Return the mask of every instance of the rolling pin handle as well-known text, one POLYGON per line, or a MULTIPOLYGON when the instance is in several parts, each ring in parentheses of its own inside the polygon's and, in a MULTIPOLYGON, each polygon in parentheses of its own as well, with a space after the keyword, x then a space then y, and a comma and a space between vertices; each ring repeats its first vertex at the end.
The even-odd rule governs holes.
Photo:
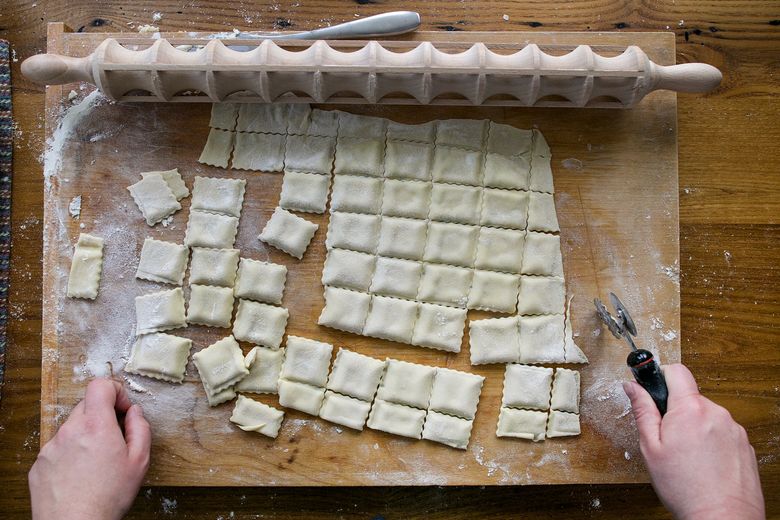
POLYGON ((52 54, 39 54, 28 58, 21 64, 21 72, 28 79, 36 83, 46 85, 58 85, 81 81, 92 82, 91 63, 90 58, 76 58, 52 54))
POLYGON ((669 66, 655 66, 656 81, 655 88, 675 91, 679 92, 700 93, 708 92, 716 88, 720 83, 722 79, 722 73, 715 67, 711 65, 702 63, 688 63, 669 66))

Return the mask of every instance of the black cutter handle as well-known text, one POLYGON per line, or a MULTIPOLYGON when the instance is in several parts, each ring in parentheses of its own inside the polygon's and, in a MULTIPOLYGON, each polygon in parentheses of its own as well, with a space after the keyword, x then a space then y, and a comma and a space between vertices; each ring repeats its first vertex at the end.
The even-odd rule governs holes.
POLYGON ((650 394, 662 416, 666 413, 667 407, 668 391, 665 379, 660 367, 654 358, 652 353, 643 349, 639 349, 630 353, 627 359, 627 364, 630 368, 636 381, 650 394))

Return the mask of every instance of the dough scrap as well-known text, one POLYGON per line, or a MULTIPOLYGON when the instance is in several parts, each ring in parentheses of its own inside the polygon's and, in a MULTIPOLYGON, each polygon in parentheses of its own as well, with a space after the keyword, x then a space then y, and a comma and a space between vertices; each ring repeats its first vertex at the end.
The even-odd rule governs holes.
POLYGON ((174 169, 162 171, 155 171, 143 172, 140 174, 142 178, 149 176, 154 176, 154 174, 159 174, 164 180, 173 193, 177 200, 180 200, 190 195, 190 192, 183 180, 180 173, 178 172, 178 168, 174 168, 174 169))
POLYGON ((530 182, 530 160, 527 156, 509 157, 492 153, 487 153, 485 160, 483 181, 485 186, 491 188, 497 188, 517 190, 528 190, 530 182))
POLYGON ((296 258, 301 259, 319 226, 293 214, 277 206, 258 238, 262 241, 279 249, 296 258))
POLYGON ((520 362, 532 364, 539 363, 565 363, 564 338, 564 315, 542 315, 540 316, 520 316, 520 362))
POLYGON ((181 208, 181 205, 161 174, 158 173, 154 174, 148 174, 139 181, 127 188, 136 204, 141 212, 147 224, 152 226, 166 218, 181 208))
POLYGON ((562 368, 557 368, 555 374, 552 390, 552 394, 550 406, 552 410, 567 412, 579 414, 580 390, 580 375, 579 371, 562 368))
POLYGON ((344 175, 338 175, 334 178, 331 196, 331 211, 359 213, 378 214, 382 204, 382 191, 383 183, 382 179, 371 177, 344 175))
POLYGON ((330 184, 330 175, 306 173, 294 171, 284 171, 279 206, 285 209, 320 214, 325 212, 330 184))
POLYGON ((422 438, 428 440, 444 444, 451 447, 464 450, 467 448, 473 425, 473 420, 464 419, 459 417, 455 417, 433 411, 429 411, 426 417, 422 434, 422 438))
POLYGON ((520 333, 518 316, 469 321, 470 361, 472 365, 496 363, 506 363, 517 362, 520 354, 520 333))
MULTIPOLYGON (((480 375, 442 368, 437 368, 432 387, 428 410, 459 417, 468 420, 474 419, 476 413, 481 391, 485 378, 480 375)), ((429 413, 428 420, 432 417, 429 413)))
POLYGON ((278 383, 285 352, 284 348, 274 350, 264 347, 253 347, 244 359, 244 363, 250 373, 236 384, 235 390, 239 392, 256 393, 278 393, 278 383))
POLYGON ((552 314, 561 314, 565 311, 566 298, 564 279, 560 277, 530 276, 521 276, 520 281, 520 287, 518 297, 518 314, 527 315, 552 314))
POLYGON ((549 368, 510 363, 506 365, 503 390, 502 407, 542 410, 549 410, 553 376, 553 369, 549 368))
POLYGON ((459 224, 436 222, 431 222, 429 225, 427 242, 423 259, 430 262, 447 264, 457 266, 470 267, 474 265, 479 228, 475 226, 470 226, 459 224))
POLYGON ((552 410, 549 415, 546 433, 547 437, 551 438, 580 435, 580 415, 556 410, 552 410))
POLYGON ((418 261, 381 257, 377 257, 370 288, 371 293, 410 299, 414 299, 417 294, 422 271, 422 264, 418 261))
POLYGON ((428 366, 391 359, 387 359, 385 373, 377 392, 376 399, 416 408, 423 409, 428 408, 433 383, 436 372, 436 368, 428 366))
POLYGON ((392 179, 387 179, 384 183, 382 209, 382 214, 387 216, 425 219, 428 214, 431 196, 431 183, 427 182, 392 179))
POLYGON ((374 402, 366 424, 369 428, 415 439, 420 439, 422 434, 423 425, 427 412, 423 410, 385 401, 381 399, 377 398, 374 402))
POLYGON ((523 257, 523 266, 522 273, 525 274, 563 277, 563 270, 559 236, 543 233, 533 232, 529 231, 526 235, 524 252, 523 257))
POLYGON ((82 298, 94 300, 97 296, 102 272, 104 240, 100 237, 81 233, 74 249, 66 293, 69 298, 82 298))
POLYGON ((240 428, 245 431, 253 431, 272 438, 276 438, 284 416, 283 412, 272 407, 241 395, 239 395, 230 420, 240 428))
POLYGON ((291 135, 287 137, 284 164, 285 169, 310 173, 330 174, 333 167, 334 158, 336 153, 336 139, 329 137, 324 137, 308 135, 303 136, 291 135))
POLYGON ((184 378, 192 340, 162 333, 140 335, 136 340, 131 350, 130 356, 124 368, 126 372, 180 384, 184 378))
POLYGON ((325 393, 324 400, 319 411, 319 416, 325 420, 357 430, 362 431, 371 408, 371 403, 366 401, 343 395, 327 390, 325 393))
POLYGON ((374 253, 377 245, 380 223, 380 217, 376 215, 370 215, 336 212, 331 212, 329 227, 326 239, 326 248, 340 248, 369 253, 374 253))
POLYGON ((418 295, 419 300, 438 304, 465 308, 467 304, 473 276, 473 270, 454 266, 433 264, 424 264, 423 272, 418 295))
POLYGON ((189 250, 186 246, 169 242, 146 238, 143 244, 136 273, 136 278, 182 286, 189 256, 189 250))
POLYGON ((423 256, 427 237, 427 223, 421 220, 395 217, 381 217, 379 240, 377 247, 377 254, 388 257, 402 258, 414 260, 421 260, 423 256))
POLYGON ((311 415, 318 415, 324 399, 325 392, 325 388, 321 387, 317 387, 303 383, 280 379, 278 391, 279 397, 279 404, 284 407, 298 410, 311 415))
POLYGON ((418 308, 421 303, 382 296, 372 296, 370 310, 361 334, 368 336, 408 344, 411 340, 418 308))
POLYGON ((511 437, 529 440, 536 442, 544 440, 547 420, 547 413, 539 411, 516 409, 502 407, 500 411, 496 435, 499 437, 511 437))
POLYGON ((466 310, 421 302, 418 319, 415 324, 411 342, 413 345, 453 352, 460 352, 467 314, 466 310))
POLYGON ((191 210, 185 234, 184 243, 190 247, 201 247, 219 249, 230 249, 233 247, 237 233, 239 221, 237 217, 221 215, 197 210, 191 210))
POLYGON ((181 287, 142 295, 135 298, 136 321, 136 334, 139 335, 183 327, 186 327, 184 296, 181 287))
POLYGON ((246 183, 245 179, 211 178, 195 176, 190 209, 240 218, 244 197, 246 183))
POLYGON ((229 287, 219 287, 208 285, 191 285, 189 303, 186 318, 188 323, 208 326, 230 328, 234 301, 233 290, 229 287))
POLYGON ((385 147, 384 140, 349 137, 339 137, 336 147, 334 170, 335 174, 360 175, 382 177, 384 169, 384 155, 385 147))
POLYGON ((189 284, 209 285, 223 287, 233 287, 235 283, 239 260, 240 251, 237 249, 215 249, 209 248, 193 247, 190 268, 189 284))
POLYGON ((280 171, 284 169, 286 144, 288 137, 284 135, 263 133, 238 133, 235 138, 235 146, 232 159, 232 168, 254 171, 273 172, 280 171))
POLYGON ((280 376, 283 379, 309 384, 313 386, 324 387, 327 381, 333 346, 330 344, 296 336, 288 336, 285 353, 285 357, 280 376))
POLYGON ((371 285, 376 259, 374 255, 348 250, 334 248, 328 251, 321 277, 323 285, 352 289, 362 291, 367 291, 371 285))
POLYGON ((369 311, 371 296, 367 294, 350 290, 326 286, 324 291, 325 305, 318 319, 318 324, 345 331, 361 334, 369 311))
POLYGON ((209 133, 207 141, 201 154, 198 160, 199 163, 205 164, 216 167, 227 168, 233 148, 236 134, 233 132, 212 128, 209 133))
POLYGON ((240 346, 233 336, 228 336, 193 354, 193 361, 199 373, 204 384, 211 393, 218 393, 230 388, 249 373, 244 363, 244 358, 240 346))
POLYGON ((529 197, 529 192, 500 189, 484 188, 482 211, 480 222, 484 226, 488 226, 522 230, 526 228, 528 219, 529 197))
POLYGON ((273 304, 281 304, 287 276, 287 266, 245 258, 241 258, 239 262, 237 276, 235 281, 234 294, 238 298, 273 304))
POLYGON ((434 152, 432 171, 432 178, 434 182, 470 185, 477 186, 481 185, 483 165, 483 153, 477 151, 473 151, 450 147, 437 145, 434 152))
POLYGON ((240 299, 237 308, 236 318, 233 324, 233 333, 236 339, 271 348, 277 350, 281 343, 286 327, 289 314, 287 309, 253 301, 240 299))
POLYGON ((369 402, 373 401, 387 362, 341 348, 340 348, 334 361, 326 386, 328 390, 369 402))
POLYGON ((433 154, 433 146, 428 144, 422 143, 388 140, 386 148, 385 171, 385 177, 396 179, 409 179, 414 180, 427 181, 431 179, 431 169, 433 154))
POLYGON ((210 128, 216 128, 229 131, 233 131, 235 130, 238 117, 239 105, 235 103, 213 103, 212 106, 211 115, 209 124, 210 128))
POLYGON ((526 232, 518 230, 481 227, 479 233, 475 265, 479 269, 502 271, 508 273, 519 274, 522 270, 522 262, 524 250, 524 245, 526 232))
POLYGON ((479 224, 483 188, 476 187, 435 183, 432 188, 429 218, 436 221, 466 224, 479 224))

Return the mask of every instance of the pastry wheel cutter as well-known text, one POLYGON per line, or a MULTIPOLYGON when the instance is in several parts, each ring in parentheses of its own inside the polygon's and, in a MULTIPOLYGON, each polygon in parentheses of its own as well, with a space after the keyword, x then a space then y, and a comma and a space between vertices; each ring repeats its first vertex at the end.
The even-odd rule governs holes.
POLYGON ((627 359, 627 364, 636 380, 652 397, 661 415, 665 415, 667 408, 668 391, 664 376, 659 365, 650 351, 643 349, 638 349, 633 339, 637 334, 637 329, 627 309, 615 294, 610 292, 609 297, 611 303, 615 310, 616 316, 612 316, 600 299, 594 299, 597 315, 607 326, 612 334, 618 339, 624 338, 631 349, 627 359))

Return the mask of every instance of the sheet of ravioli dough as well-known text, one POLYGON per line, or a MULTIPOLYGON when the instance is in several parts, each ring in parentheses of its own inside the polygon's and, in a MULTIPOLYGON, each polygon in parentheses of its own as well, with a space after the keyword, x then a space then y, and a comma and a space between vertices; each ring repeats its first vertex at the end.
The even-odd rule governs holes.
POLYGON ((75 246, 67 288, 67 296, 73 298, 84 298, 93 300, 97 297, 103 262, 103 239, 86 233, 81 233, 75 246))

